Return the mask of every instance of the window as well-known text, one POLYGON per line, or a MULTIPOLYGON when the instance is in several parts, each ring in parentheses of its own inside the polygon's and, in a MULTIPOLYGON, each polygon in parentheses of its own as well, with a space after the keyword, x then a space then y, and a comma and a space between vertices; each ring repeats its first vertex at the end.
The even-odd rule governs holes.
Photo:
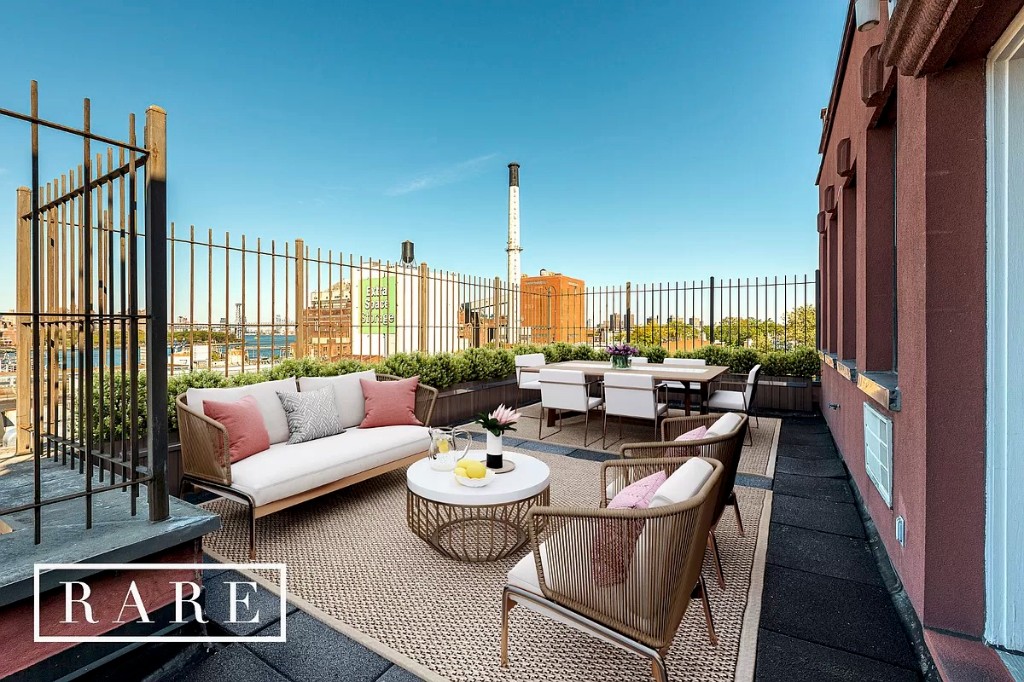
POLYGON ((885 503, 892 508, 892 421, 875 410, 865 402, 863 406, 864 412, 864 432, 865 466, 866 472, 869 478, 874 484, 885 503))

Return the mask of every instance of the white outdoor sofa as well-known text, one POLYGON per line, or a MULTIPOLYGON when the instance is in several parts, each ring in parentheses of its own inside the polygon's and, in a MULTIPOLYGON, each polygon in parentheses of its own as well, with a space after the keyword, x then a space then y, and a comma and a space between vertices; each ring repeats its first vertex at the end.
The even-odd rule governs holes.
POLYGON ((250 558, 255 559, 255 520, 261 517, 373 477, 408 465, 427 454, 430 441, 428 427, 437 393, 436 389, 420 384, 417 389, 415 414, 424 426, 402 425, 360 429, 365 412, 360 379, 392 381, 400 378, 366 371, 333 377, 291 378, 231 388, 192 388, 176 398, 182 456, 183 480, 196 487, 246 505, 249 511, 249 534, 250 558), (336 435, 296 444, 288 444, 289 431, 286 416, 277 393, 321 389, 327 386, 334 387, 337 407, 346 431, 336 435), (234 401, 251 395, 257 402, 270 438, 271 448, 231 464, 226 427, 203 414, 203 400, 234 401))

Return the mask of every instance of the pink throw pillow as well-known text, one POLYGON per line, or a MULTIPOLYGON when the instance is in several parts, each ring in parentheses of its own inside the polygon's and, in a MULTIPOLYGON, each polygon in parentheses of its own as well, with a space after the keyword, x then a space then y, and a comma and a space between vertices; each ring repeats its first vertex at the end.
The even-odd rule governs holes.
POLYGON ((415 377, 394 381, 371 381, 360 379, 365 405, 365 416, 359 428, 369 428, 398 425, 422 425, 415 413, 415 403, 419 377, 415 377))
MULTIPOLYGON (((677 442, 691 440, 697 440, 705 438, 708 430, 706 426, 700 426, 673 439, 677 442)), ((666 449, 666 456, 671 457, 686 457, 699 455, 698 449, 695 445, 690 447, 670 448, 666 449)))
POLYGON ((256 400, 251 396, 246 396, 237 401, 231 402, 222 402, 206 400, 202 403, 205 415, 223 425, 227 431, 229 444, 230 462, 234 463, 268 449, 270 445, 268 432, 256 400))
MULTIPOLYGON (((597 586, 607 586, 621 583, 626 580, 635 549, 636 543, 643 529, 643 521, 624 522, 619 520, 609 521, 600 525, 599 534, 595 537, 592 547, 593 578, 597 586)), ((668 478, 663 470, 628 485, 608 503, 608 509, 646 509, 660 487, 668 478)))

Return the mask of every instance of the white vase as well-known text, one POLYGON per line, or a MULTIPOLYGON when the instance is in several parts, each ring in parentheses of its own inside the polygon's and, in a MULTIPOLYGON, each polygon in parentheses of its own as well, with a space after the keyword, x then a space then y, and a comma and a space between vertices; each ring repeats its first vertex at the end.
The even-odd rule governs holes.
POLYGON ((503 450, 503 435, 495 435, 491 432, 487 432, 486 445, 486 453, 489 455, 501 455, 503 450))

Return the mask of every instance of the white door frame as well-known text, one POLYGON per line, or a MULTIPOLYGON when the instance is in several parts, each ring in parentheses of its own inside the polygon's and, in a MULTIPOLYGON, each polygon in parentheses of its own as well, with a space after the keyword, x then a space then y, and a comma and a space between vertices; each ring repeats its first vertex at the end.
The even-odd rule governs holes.
POLYGON ((1024 650, 1024 509, 1021 504, 1021 492, 1024 488, 1024 355, 1021 351, 1024 338, 1024 310, 1020 304, 1024 293, 1024 12, 1020 13, 990 52, 987 67, 987 346, 986 571, 986 639, 991 643, 1014 650, 1024 650))

